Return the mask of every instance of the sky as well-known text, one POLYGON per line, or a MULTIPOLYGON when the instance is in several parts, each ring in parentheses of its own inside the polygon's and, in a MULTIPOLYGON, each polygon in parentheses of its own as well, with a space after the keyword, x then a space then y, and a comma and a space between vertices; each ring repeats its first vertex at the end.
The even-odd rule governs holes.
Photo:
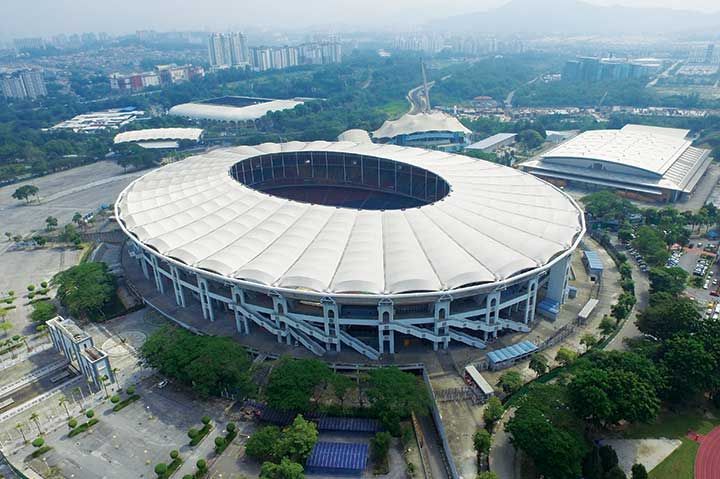
MULTIPOLYGON (((509 0, 259 0, 0 0, 0 37, 7 39, 25 36, 49 36, 59 33, 74 33, 90 31, 105 31, 112 34, 129 33, 137 30, 152 29, 160 31, 183 30, 204 30, 209 31, 250 30, 254 27, 273 29, 324 27, 341 31, 347 27, 374 27, 387 28, 393 26, 410 28, 436 18, 491 9, 501 5, 509 0)), ((585 0, 595 4, 671 8, 711 12, 720 10, 720 3, 715 0, 585 0)), ((549 2, 554 0, 537 0, 549 2)))

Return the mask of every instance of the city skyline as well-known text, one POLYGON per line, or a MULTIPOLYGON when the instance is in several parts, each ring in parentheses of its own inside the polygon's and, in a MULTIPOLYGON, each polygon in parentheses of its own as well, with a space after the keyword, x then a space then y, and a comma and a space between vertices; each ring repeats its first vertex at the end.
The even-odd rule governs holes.
MULTIPOLYGON (((3 6, 3 15, 6 20, 0 39, 6 40, 26 36, 37 36, 94 31, 105 31, 112 34, 123 34, 145 29, 219 31, 246 30, 250 27, 261 31, 270 27, 331 29, 354 28, 368 28, 381 29, 395 26, 414 27, 442 18, 494 9, 509 2, 505 0, 484 0, 480 2, 457 0, 449 4, 438 0, 401 0, 387 4, 376 0, 337 7, 327 0, 314 1, 311 5, 290 2, 274 6, 270 16, 265 10, 265 4, 252 0, 239 9, 232 9, 232 4, 224 0, 210 0, 201 5, 185 0, 171 3, 165 0, 159 0, 150 4, 136 0, 128 0, 124 9, 118 11, 109 5, 85 0, 72 2, 66 1, 33 0, 26 2, 12 0, 3 6), (225 7, 225 14, 217 15, 225 7), (174 16, 166 16, 170 9, 174 16)), ((606 6, 641 7, 718 12, 717 3, 711 0, 689 0, 685 2, 674 0, 587 0, 592 4, 606 6)))

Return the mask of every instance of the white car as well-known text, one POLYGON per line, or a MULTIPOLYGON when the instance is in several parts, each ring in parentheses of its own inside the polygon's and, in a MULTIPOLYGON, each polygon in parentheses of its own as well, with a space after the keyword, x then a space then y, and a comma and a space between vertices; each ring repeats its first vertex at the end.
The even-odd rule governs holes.
POLYGON ((161 389, 167 386, 168 384, 168 380, 166 379, 161 381, 157 384, 158 389, 161 389))

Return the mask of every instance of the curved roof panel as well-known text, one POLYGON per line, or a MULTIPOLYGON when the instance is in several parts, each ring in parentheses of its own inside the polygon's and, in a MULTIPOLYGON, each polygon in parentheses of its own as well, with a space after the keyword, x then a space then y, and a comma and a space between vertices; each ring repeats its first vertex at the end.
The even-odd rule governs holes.
POLYGON ((373 138, 391 138, 401 135, 406 135, 414 133, 434 131, 448 131, 469 134, 472 132, 466 127, 455 117, 440 111, 426 112, 415 114, 406 114, 397 120, 386 120, 379 129, 373 132, 373 138))
POLYGON ((594 130, 585 132, 549 151, 543 154, 542 158, 550 160, 557 159, 584 159, 605 162, 638 169, 657 176, 662 176, 690 146, 691 142, 685 138, 689 130, 683 130, 670 128, 650 127, 639 125, 627 125, 619 130, 594 130))
POLYGON ((156 141, 165 140, 186 140, 199 141, 202 134, 203 130, 199 128, 158 128, 154 129, 149 129, 126 131, 115 136, 114 143, 117 144, 131 142, 156 141))
POLYGON ((530 175, 514 169, 460 155, 391 145, 359 144, 348 142, 327 142, 267 144, 215 150, 162 167, 136 180, 121 195, 115 207, 121 224, 142 243, 175 260, 231 278, 276 287, 328 293, 394 294, 451 290, 473 284, 502 281, 533 268, 542 267, 560 254, 572 249, 584 227, 581 210, 569 197, 554 187, 530 175), (234 180, 228 172, 236 163, 269 152, 293 152, 318 151, 369 155, 422 168, 443 178, 450 186, 450 193, 440 201, 405 210, 364 210, 303 203, 262 193, 234 180))
POLYGON ((187 103, 174 106, 169 110, 168 114, 178 116, 195 119, 206 120, 235 122, 255 120, 260 118, 271 112, 285 110, 294 108, 298 105, 303 104, 303 101, 297 100, 272 100, 244 106, 234 106, 217 104, 199 103, 187 103))

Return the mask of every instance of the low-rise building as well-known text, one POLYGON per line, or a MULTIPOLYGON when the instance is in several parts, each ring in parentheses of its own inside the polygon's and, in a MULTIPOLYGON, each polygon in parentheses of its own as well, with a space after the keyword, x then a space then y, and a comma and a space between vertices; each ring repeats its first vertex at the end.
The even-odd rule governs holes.
POLYGON ((473 150, 488 153, 494 152, 500 148, 510 146, 516 143, 517 133, 499 133, 471 144, 466 147, 466 150, 473 150))

